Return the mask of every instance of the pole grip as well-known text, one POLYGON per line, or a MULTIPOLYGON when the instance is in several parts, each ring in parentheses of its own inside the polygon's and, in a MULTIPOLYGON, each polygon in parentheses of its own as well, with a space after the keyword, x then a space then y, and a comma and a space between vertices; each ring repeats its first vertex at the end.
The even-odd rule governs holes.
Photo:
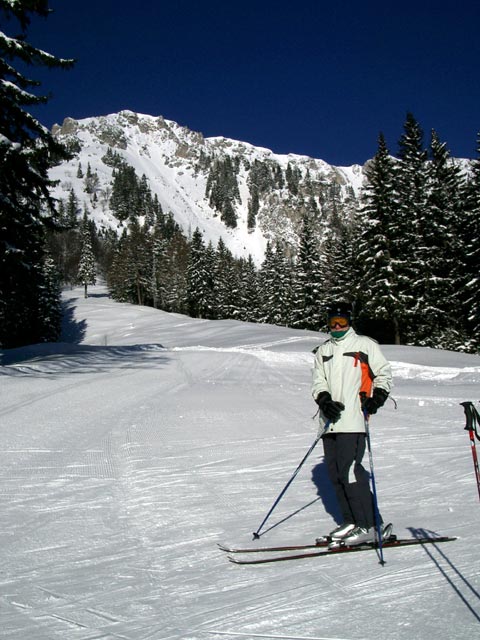
POLYGON ((473 439, 473 433, 480 442, 480 435, 479 431, 480 423, 480 415, 473 403, 471 401, 468 401, 460 403, 464 408, 466 419, 466 423, 465 430, 469 431, 472 439, 473 439))
POLYGON ((466 423, 465 430, 470 431, 474 431, 474 417, 472 409, 473 405, 471 401, 466 401, 459 404, 464 407, 464 410, 466 419, 466 423))

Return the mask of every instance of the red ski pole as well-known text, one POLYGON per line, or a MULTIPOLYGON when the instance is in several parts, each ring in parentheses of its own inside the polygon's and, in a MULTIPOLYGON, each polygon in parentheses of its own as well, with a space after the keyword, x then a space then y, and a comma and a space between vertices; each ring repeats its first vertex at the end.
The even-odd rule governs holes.
POLYGON ((466 419, 466 424, 465 428, 469 433, 472 454, 476 479, 478 492, 480 501, 480 472, 476 448, 475 435, 480 442, 480 437, 478 433, 478 427, 480 424, 480 417, 472 402, 469 401, 460 403, 464 408, 466 419))

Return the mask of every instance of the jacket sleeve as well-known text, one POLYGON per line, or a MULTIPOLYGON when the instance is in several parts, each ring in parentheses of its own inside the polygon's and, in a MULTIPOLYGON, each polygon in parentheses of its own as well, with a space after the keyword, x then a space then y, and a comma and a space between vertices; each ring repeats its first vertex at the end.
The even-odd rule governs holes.
POLYGON ((326 391, 330 391, 329 386, 326 379, 323 362, 323 357, 320 349, 319 348, 315 356, 312 380, 312 395, 315 400, 321 392, 326 391))
POLYGON ((372 341, 372 349, 370 353, 369 360, 370 367, 374 375, 373 388, 381 388, 388 393, 390 392, 393 386, 393 382, 391 366, 387 359, 386 359, 377 343, 372 341))

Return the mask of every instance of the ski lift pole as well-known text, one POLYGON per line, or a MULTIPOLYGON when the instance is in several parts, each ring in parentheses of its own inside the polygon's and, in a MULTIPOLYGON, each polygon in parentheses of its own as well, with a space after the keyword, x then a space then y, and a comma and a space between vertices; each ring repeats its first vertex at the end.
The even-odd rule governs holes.
POLYGON ((260 533, 263 527, 278 504, 297 475, 305 462, 310 455, 329 426, 331 421, 328 420, 322 433, 317 436, 317 437, 307 452, 291 477, 274 502, 264 519, 258 528, 253 534, 253 539, 259 539, 261 534, 260 533))
POLYGON ((460 403, 464 408, 466 419, 466 424, 465 428, 469 433, 473 461, 479 499, 480 501, 480 473, 475 441, 475 437, 480 440, 478 429, 480 425, 480 417, 478 412, 471 401, 460 403))
MULTIPOLYGON (((373 506, 375 523, 375 527, 377 532, 379 556, 380 556, 380 563, 382 566, 386 563, 384 559, 383 550, 383 540, 377 494, 372 451, 371 445, 369 425, 369 416, 366 410, 362 410, 364 415, 365 429, 369 460, 371 478, 373 501, 373 506)), ((361 396, 362 402, 366 397, 366 392, 361 392, 361 396)))

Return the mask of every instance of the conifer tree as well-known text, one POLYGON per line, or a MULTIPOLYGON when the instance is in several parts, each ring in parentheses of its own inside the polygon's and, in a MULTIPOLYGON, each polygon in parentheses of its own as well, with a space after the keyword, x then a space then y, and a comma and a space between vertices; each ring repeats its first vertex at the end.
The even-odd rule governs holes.
POLYGON ((26 77, 21 69, 28 65, 34 67, 69 68, 74 61, 59 59, 32 46, 27 40, 27 29, 33 16, 47 17, 49 10, 47 0, 19 0, 15 2, 0 0, 0 11, 15 35, 9 36, 0 30, 0 226, 2 233, 0 244, 0 346, 10 347, 42 340, 44 327, 42 323, 45 281, 45 231, 49 223, 53 223, 56 217, 54 200, 48 191, 52 184, 48 177, 48 170, 56 163, 69 157, 64 147, 26 110, 30 107, 46 102, 49 98, 35 95, 31 90, 40 84, 26 77))
POLYGON ((321 292, 319 243, 314 233, 311 214, 307 211, 303 217, 303 221, 300 239, 299 253, 295 264, 292 297, 292 313, 291 322, 294 327, 318 330, 320 326, 320 311, 321 303, 320 298, 321 292))
POLYGON ((286 171, 286 180, 287 186, 289 190, 292 195, 298 195, 299 191, 299 186, 301 175, 300 170, 296 167, 292 167, 290 163, 288 163, 286 171))
MULTIPOLYGON (((423 133, 412 115, 408 113, 400 143, 399 161, 395 161, 389 155, 382 137, 379 142, 379 149, 367 172, 367 182, 363 195, 363 207, 361 212, 358 262, 361 279, 358 288, 362 323, 367 323, 369 333, 375 335, 375 322, 385 327, 385 322, 393 324, 396 342, 412 342, 416 344, 448 348, 466 348, 466 328, 461 300, 466 289, 467 269, 463 258, 467 253, 464 246, 465 210, 464 182, 461 171, 436 133, 432 131, 429 160, 423 144, 423 133), (421 324, 415 319, 422 317, 421 324)), ((387 334, 376 335, 381 339, 391 339, 387 334)))
MULTIPOLYGON (((56 265, 60 282, 64 285, 67 284, 72 285, 77 283, 77 274, 80 257, 81 244, 79 241, 79 233, 78 229, 72 229, 67 226, 62 227, 48 231, 47 236, 47 241, 48 251, 56 265)), ((64 216, 61 220, 65 220, 64 216)))
POLYGON ((129 268, 129 279, 131 283, 131 288, 135 293, 135 303, 141 305, 152 305, 151 280, 152 256, 152 245, 151 238, 146 229, 140 225, 140 223, 136 217, 130 219, 128 226, 127 257, 129 268))
POLYGON ((429 324, 433 318, 426 299, 426 270, 428 266, 429 251, 427 238, 431 221, 428 214, 428 187, 427 152, 424 146, 422 129, 412 114, 408 112, 404 126, 404 131, 399 141, 399 169, 397 174, 399 198, 399 206, 392 230, 398 252, 399 296, 403 317, 402 324, 407 339, 414 339, 417 327, 416 319, 420 313, 429 324))
POLYGON ((260 204, 261 198, 266 196, 274 189, 276 184, 278 189, 283 187, 283 177, 281 169, 278 165, 273 165, 269 162, 255 159, 249 170, 247 181, 250 193, 248 204, 247 229, 252 232, 256 226, 257 218, 260 208, 260 204))
POLYGON ((237 226, 237 216, 235 210, 235 203, 240 200, 240 196, 236 174, 238 168, 229 156, 222 159, 216 159, 209 174, 206 187, 206 195, 209 196, 209 203, 212 208, 217 210, 221 214, 221 218, 227 227, 234 228, 237 226))
POLYGON ((396 175, 396 163, 389 153, 383 134, 379 135, 377 152, 367 169, 366 176, 367 180, 362 194, 363 204, 360 214, 357 267, 357 288, 356 297, 360 306, 359 320, 361 327, 368 323, 371 335, 377 334, 376 326, 383 326, 381 338, 393 340, 396 344, 400 344, 402 340, 401 330, 402 322, 405 313, 401 291, 402 283, 402 275, 400 271, 402 262, 396 234, 400 231, 396 222, 399 206, 399 198, 396 175))
POLYGON ((468 338, 466 346, 467 350, 473 352, 480 352, 480 211, 480 132, 477 139, 477 157, 472 163, 472 170, 465 188, 464 200, 465 204, 465 215, 459 232, 462 240, 462 261, 464 268, 461 291, 461 308, 466 319, 468 338))
POLYGON ((321 322, 326 318, 326 312, 332 302, 340 299, 353 302, 355 293, 355 285, 357 281, 357 275, 355 271, 355 258, 357 247, 353 242, 351 224, 344 220, 335 206, 331 211, 328 218, 328 224, 322 237, 320 267, 322 276, 322 286, 318 313, 321 322))
POLYGON ((90 229, 86 212, 85 211, 81 231, 81 252, 77 275, 78 282, 84 286, 84 297, 88 298, 88 285, 96 285, 96 270, 95 259, 93 251, 92 241, 90 229))
POLYGON ((215 319, 220 317, 224 317, 220 308, 220 302, 217 295, 216 287, 217 251, 210 240, 205 250, 203 264, 206 275, 207 275, 205 291, 205 309, 203 317, 210 319, 215 319))
POLYGON ((463 205, 461 198, 463 180, 458 166, 451 158, 445 143, 441 142, 436 132, 432 130, 430 148, 430 161, 427 168, 429 183, 428 194, 426 206, 429 223, 425 226, 424 237, 425 253, 423 275, 425 280, 424 295, 425 299, 424 314, 428 308, 428 322, 422 323, 417 329, 415 338, 417 344, 454 349, 465 343, 465 329, 460 312, 459 286, 463 273, 459 267, 463 262, 462 257, 463 249, 460 242, 463 213, 463 205))
POLYGON ((208 270, 206 256, 206 249, 201 231, 197 227, 192 236, 186 275, 186 296, 188 312, 192 317, 207 318, 212 314, 212 273, 208 270))
POLYGON ((276 279, 278 283, 278 287, 274 287, 273 291, 274 295, 272 301, 275 314, 275 324, 280 324, 286 326, 291 326, 293 299, 293 293, 294 267, 292 258, 287 253, 285 245, 279 242, 276 247, 274 264, 276 273, 276 279))
POLYGON ((165 303, 163 299, 161 283, 163 278, 163 272, 165 268, 167 249, 168 244, 157 224, 153 230, 151 241, 152 253, 150 292, 152 299, 152 306, 157 309, 165 309, 165 303))
POLYGON ((108 273, 107 281, 109 289, 113 299, 122 302, 134 302, 134 296, 130 284, 130 266, 128 262, 128 236, 127 229, 123 229, 122 233, 115 249, 111 267, 108 273))
POLYGON ((271 163, 255 159, 249 170, 247 181, 252 198, 255 191, 259 196, 271 192, 275 185, 275 181, 280 184, 283 179, 281 169, 276 165, 272 168, 271 163))
POLYGON ((259 318, 259 301, 258 278, 257 270, 251 254, 247 259, 240 259, 238 267, 238 278, 239 282, 238 299, 238 319, 243 321, 254 322, 259 318))
POLYGON ((112 191, 110 199, 110 206, 117 219, 121 221, 125 221, 138 215, 140 207, 138 195, 139 190, 138 185, 138 181, 134 168, 123 162, 119 167, 114 170, 113 175, 112 191))
POLYGON ((171 259, 169 253, 169 244, 165 239, 153 237, 152 244, 152 279, 151 284, 152 306, 155 308, 171 312, 172 308, 169 294, 172 281, 170 277, 171 269, 171 259))
POLYGON ((48 250, 44 252, 43 273, 43 283, 40 294, 40 324, 42 328, 42 342, 54 342, 59 339, 61 331, 61 320, 62 316, 61 297, 60 276, 56 265, 48 250))
POLYGON ((268 323, 273 322, 271 313, 270 312, 270 300, 274 283, 274 270, 275 266, 274 259, 274 253, 271 242, 268 240, 266 247, 262 264, 259 273, 259 309, 258 320, 262 323, 268 323))
POLYGON ((215 256, 214 279, 213 283, 214 297, 214 302, 217 318, 234 318, 238 312, 238 299, 239 289, 238 276, 234 258, 232 254, 225 244, 221 237, 218 242, 215 256))
POLYGON ((91 196, 92 202, 96 200, 100 185, 98 173, 93 171, 92 170, 89 162, 87 168, 87 172, 84 178, 84 191, 91 196))
POLYGON ((162 297, 165 310, 180 313, 187 313, 187 276, 186 278, 189 250, 188 243, 185 237, 180 231, 176 231, 168 240, 164 262, 162 285, 162 297))
POLYGON ((150 305, 154 302, 151 284, 152 274, 152 240, 149 234, 139 223, 137 219, 133 218, 129 221, 128 226, 122 233, 108 278, 109 287, 115 299, 141 305, 150 305))
POLYGON ((97 244, 98 248, 95 252, 98 272, 106 282, 108 279, 108 275, 110 271, 118 243, 118 236, 115 230, 111 228, 101 228, 97 236, 97 244))
POLYGON ((267 243, 264 262, 262 264, 259 275, 260 295, 260 308, 259 321, 270 324, 283 325, 289 325, 291 318, 293 278, 293 267, 291 262, 286 258, 283 245, 279 242, 274 251, 270 243, 267 243))
POLYGON ((69 191, 69 194, 65 210, 64 226, 73 229, 78 227, 78 217, 81 211, 79 203, 77 197, 73 188, 69 191))

